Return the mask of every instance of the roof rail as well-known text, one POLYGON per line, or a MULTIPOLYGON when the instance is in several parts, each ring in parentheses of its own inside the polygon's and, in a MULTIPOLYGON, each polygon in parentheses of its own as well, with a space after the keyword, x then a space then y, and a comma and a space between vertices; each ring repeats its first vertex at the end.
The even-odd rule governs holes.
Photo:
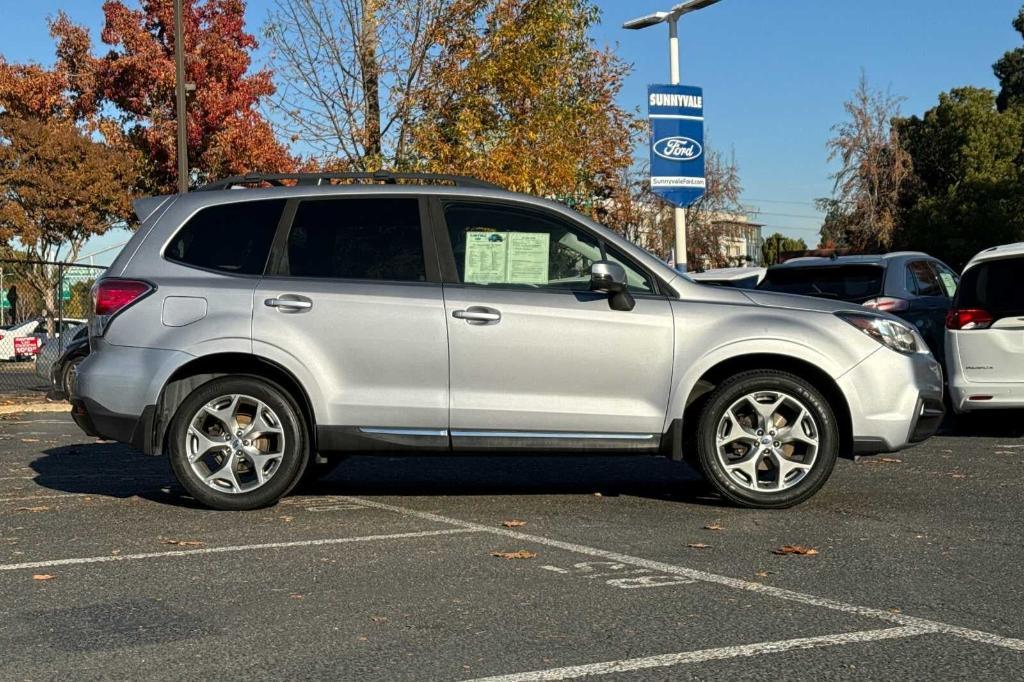
POLYGON ((270 185, 275 187, 295 185, 302 186, 314 186, 342 184, 336 181, 367 182, 397 184, 401 181, 442 184, 446 183, 459 187, 467 187, 489 189, 502 189, 497 185, 466 176, 425 173, 397 173, 385 171, 371 172, 288 173, 276 174, 265 174, 259 173, 228 177, 199 187, 196 191, 212 191, 230 189, 252 185, 270 185))

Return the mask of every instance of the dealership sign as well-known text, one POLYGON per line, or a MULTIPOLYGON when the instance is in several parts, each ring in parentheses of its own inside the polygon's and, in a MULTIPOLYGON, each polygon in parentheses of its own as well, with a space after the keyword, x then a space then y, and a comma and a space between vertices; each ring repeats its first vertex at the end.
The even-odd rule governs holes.
POLYGON ((703 91, 699 87, 676 85, 651 85, 649 89, 649 116, 652 132, 650 162, 652 191, 674 205, 681 207, 690 206, 704 195, 706 186, 705 173, 703 91))

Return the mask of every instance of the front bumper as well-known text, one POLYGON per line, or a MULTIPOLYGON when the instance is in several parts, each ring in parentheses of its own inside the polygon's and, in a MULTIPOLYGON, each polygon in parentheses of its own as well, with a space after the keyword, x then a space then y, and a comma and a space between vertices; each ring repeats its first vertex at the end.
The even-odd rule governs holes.
POLYGON ((858 454, 871 454, 897 451, 927 440, 938 430, 945 414, 943 399, 943 378, 941 366, 930 353, 904 355, 885 348, 880 348, 841 377, 838 382, 846 397, 850 410, 854 452, 858 454))

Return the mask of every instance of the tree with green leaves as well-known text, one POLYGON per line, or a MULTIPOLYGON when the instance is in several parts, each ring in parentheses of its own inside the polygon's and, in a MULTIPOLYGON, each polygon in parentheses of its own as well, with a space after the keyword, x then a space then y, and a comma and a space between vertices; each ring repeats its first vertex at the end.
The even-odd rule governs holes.
POLYGON ((938 105, 920 117, 915 116, 897 122, 904 147, 913 159, 915 175, 904 196, 904 225, 898 241, 901 245, 925 249, 955 266, 962 265, 977 252, 992 245, 1024 239, 1024 106, 1014 106, 1000 112, 995 92, 987 89, 968 87, 941 94, 938 105))
MULTIPOLYGON (((1012 106, 1024 106, 1024 47, 1019 47, 1006 53, 993 67, 996 76, 1002 84, 997 103, 1000 111, 1004 111, 1012 106)), ((1013 24, 1024 40, 1024 7, 1022 7, 1013 24)))
POLYGON ((806 251, 808 247, 805 241, 801 238, 796 239, 785 236, 778 232, 764 238, 762 245, 762 249, 763 265, 768 266, 781 262, 781 255, 788 253, 806 251))

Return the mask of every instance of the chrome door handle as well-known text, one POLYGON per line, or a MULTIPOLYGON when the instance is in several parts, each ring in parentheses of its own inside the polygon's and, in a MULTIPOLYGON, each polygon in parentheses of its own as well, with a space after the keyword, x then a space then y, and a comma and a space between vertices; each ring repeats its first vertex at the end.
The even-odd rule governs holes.
POLYGON ((267 298, 264 303, 268 307, 280 308, 284 310, 298 311, 311 309, 313 305, 312 301, 299 299, 273 298, 267 298))
POLYGON ((501 315, 499 311, 487 308, 479 307, 472 307, 464 310, 457 310, 453 311, 452 316, 457 319, 465 320, 471 323, 495 323, 501 320, 501 315))

